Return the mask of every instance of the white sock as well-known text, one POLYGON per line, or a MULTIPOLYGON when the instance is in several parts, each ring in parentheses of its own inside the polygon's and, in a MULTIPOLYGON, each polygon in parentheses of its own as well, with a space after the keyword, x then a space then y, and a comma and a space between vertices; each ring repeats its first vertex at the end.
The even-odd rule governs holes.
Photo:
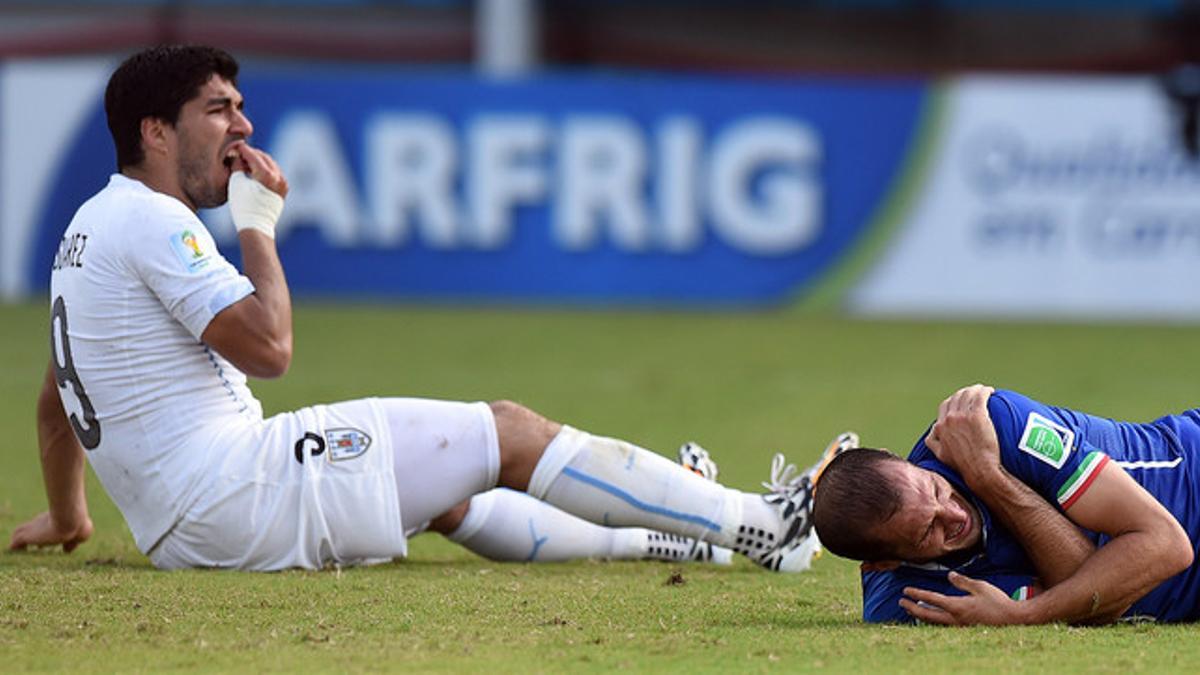
POLYGON ((588 522, 523 493, 499 487, 471 498, 468 511, 461 524, 447 537, 483 557, 499 561, 549 562, 596 558, 635 560, 647 557, 649 533, 641 528, 608 528, 588 522))
POLYGON ((694 539, 640 528, 606 528, 578 518, 524 493, 502 488, 473 496, 467 514, 457 529, 445 536, 479 555, 495 561, 553 562, 585 559, 691 561, 730 564, 732 552, 727 549, 696 543, 694 539))
POLYGON ((747 528, 768 532, 776 538, 781 534, 782 523, 778 514, 758 496, 730 489, 705 479, 656 454, 623 441, 591 435, 564 425, 561 432, 548 445, 531 478, 528 491, 531 495, 592 522, 609 526, 636 526, 700 539, 737 550, 746 548, 738 536, 746 534, 747 528))

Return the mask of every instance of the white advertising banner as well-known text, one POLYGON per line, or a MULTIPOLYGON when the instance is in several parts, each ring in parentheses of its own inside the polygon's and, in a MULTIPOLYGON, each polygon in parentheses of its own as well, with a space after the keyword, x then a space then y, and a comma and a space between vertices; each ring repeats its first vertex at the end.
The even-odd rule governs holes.
POLYGON ((936 133, 928 173, 918 186, 911 213, 899 223, 893 239, 847 299, 852 311, 875 315, 1198 320, 1200 310, 1200 163, 1185 154, 1171 102, 1152 78, 971 77, 947 84, 943 126, 936 133))

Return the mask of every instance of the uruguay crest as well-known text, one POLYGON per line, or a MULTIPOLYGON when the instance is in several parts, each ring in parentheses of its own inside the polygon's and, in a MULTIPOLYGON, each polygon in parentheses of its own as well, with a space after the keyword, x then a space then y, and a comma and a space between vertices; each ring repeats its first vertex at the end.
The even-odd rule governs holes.
POLYGON ((357 429, 349 428, 326 429, 325 434, 330 461, 342 461, 357 458, 367 451, 371 443, 371 438, 365 433, 357 429))

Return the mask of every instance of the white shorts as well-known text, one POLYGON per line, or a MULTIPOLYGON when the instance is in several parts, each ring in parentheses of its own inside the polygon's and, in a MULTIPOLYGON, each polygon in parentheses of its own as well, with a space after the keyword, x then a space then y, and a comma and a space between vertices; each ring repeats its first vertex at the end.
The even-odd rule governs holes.
POLYGON ((264 570, 375 563, 407 554, 405 530, 414 530, 472 495, 495 487, 499 471, 499 449, 494 419, 487 404, 392 398, 356 400, 301 409, 239 428, 215 431, 222 456, 197 502, 148 554, 158 568, 219 567, 264 570))

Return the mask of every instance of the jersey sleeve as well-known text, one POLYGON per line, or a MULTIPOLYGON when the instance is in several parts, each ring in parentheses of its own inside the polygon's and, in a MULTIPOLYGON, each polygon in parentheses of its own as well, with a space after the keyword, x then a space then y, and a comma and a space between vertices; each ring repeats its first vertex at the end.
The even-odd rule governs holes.
MULTIPOLYGON (((965 594, 950 583, 945 570, 929 570, 902 566, 894 570, 879 572, 866 572, 862 573, 863 593, 863 620, 868 623, 917 623, 900 605, 899 600, 904 597, 904 587, 915 587, 949 596, 960 596, 965 594)), ((997 587, 1015 600, 1024 600, 1033 596, 1037 583, 1032 575, 999 571, 980 575, 967 572, 967 576, 986 581, 997 587)))
POLYGON ((157 210, 154 222, 145 222, 134 228, 126 245, 131 265, 171 315, 178 321, 198 340, 212 319, 222 310, 254 292, 253 284, 220 254, 211 235, 199 219, 180 205, 182 212, 157 210))
POLYGON ((988 408, 999 440, 1001 464, 1015 477, 1031 487, 1044 498, 1066 511, 1085 493, 1109 459, 1107 455, 1087 442, 1058 410, 1013 392, 998 391, 989 399, 988 408))
POLYGON ((899 600, 904 597, 903 588, 913 586, 948 594, 961 594, 942 577, 940 582, 936 577, 923 575, 915 579, 902 567, 895 570, 879 572, 862 572, 863 598, 863 620, 868 623, 915 623, 915 619, 900 606, 899 600))

